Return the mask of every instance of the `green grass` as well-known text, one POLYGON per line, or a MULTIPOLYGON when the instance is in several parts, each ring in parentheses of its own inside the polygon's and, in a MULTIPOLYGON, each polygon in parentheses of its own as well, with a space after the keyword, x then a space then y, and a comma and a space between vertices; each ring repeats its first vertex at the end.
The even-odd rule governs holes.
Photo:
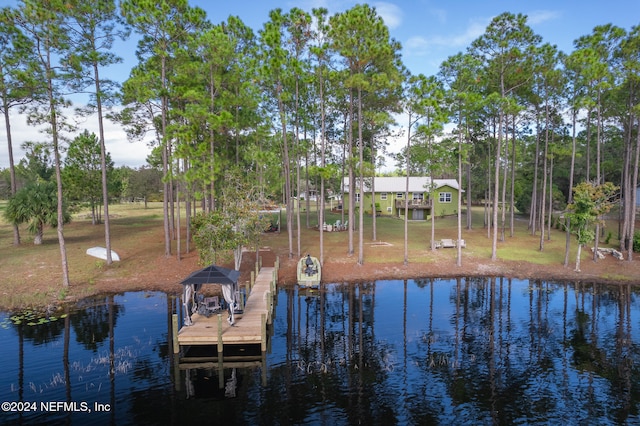
MULTIPOLYGON (((528 216, 516 214, 514 237, 510 236, 508 220, 506 225, 504 241, 501 241, 501 230, 498 229, 497 258, 506 261, 522 261, 542 265, 556 265, 564 263, 566 235, 563 230, 551 229, 551 239, 545 231, 544 250, 540 251, 540 232, 532 236, 528 226, 528 216)), ((395 250, 366 251, 366 259, 368 263, 385 262, 402 262, 404 257, 404 220, 393 217, 381 216, 377 218, 377 230, 376 241, 382 241, 395 245, 395 250)), ((462 255, 490 259, 492 251, 492 234, 488 236, 484 221, 484 208, 475 206, 472 210, 472 229, 467 231, 465 217, 462 218, 462 237, 468 244, 462 255)), ((431 238, 431 221, 410 221, 408 224, 410 261, 431 262, 427 250, 431 238)), ((435 221, 435 241, 445 238, 457 239, 457 219, 454 215, 442 218, 437 217, 435 221)), ((372 241, 372 216, 364 215, 364 243, 372 241)), ((346 240, 345 232, 338 233, 325 233, 325 241, 346 240)), ((575 237, 571 236, 569 262, 574 264, 577 251, 575 237)), ((600 243, 600 247, 616 247, 620 243, 614 232, 608 244, 604 244, 604 238, 600 243)), ((324 222, 331 224, 342 218, 341 214, 328 213, 324 222)), ((310 215, 310 223, 313 227, 318 223, 315 211, 310 215)), ((591 259, 591 252, 585 248, 582 252, 582 259, 591 259)), ((607 229, 617 229, 617 221, 608 221, 607 229)), ((354 243, 357 252, 357 237, 358 231, 356 214, 356 224, 354 243)), ((301 212, 301 223, 306 226, 305 212, 301 212)), ((320 247, 316 244, 310 242, 309 247, 316 250, 320 247)), ((450 257, 455 258, 455 249, 442 253, 450 253, 450 257)), ((286 229, 284 212, 282 216, 283 223, 282 228, 286 229)))
MULTIPOLYGON (((70 224, 65 225, 64 232, 68 263, 72 280, 73 290, 61 289, 60 249, 56 229, 45 228, 43 245, 33 245, 33 236, 28 233, 24 224, 20 228, 21 243, 18 247, 13 246, 13 227, 0 215, 0 270, 9 272, 3 276, 0 286, 0 306, 10 307, 45 306, 52 301, 63 300, 71 290, 77 296, 85 292, 92 293, 91 284, 102 277, 106 271, 104 261, 87 257, 85 252, 87 248, 97 245, 105 246, 103 224, 92 225, 89 209, 75 213, 70 224)), ((112 243, 116 243, 118 250, 134 254, 144 249, 147 240, 157 233, 157 229, 162 229, 162 203, 149 203, 149 209, 139 204, 118 204, 110 205, 112 243)), ((145 264, 127 266, 115 261, 108 269, 109 278, 116 279, 132 274, 131 266, 135 269, 149 267, 145 264)))
MULTIPOLYGON (((95 291, 95 284, 106 280, 125 280, 139 273, 148 273, 153 266, 151 259, 156 259, 164 254, 162 202, 149 203, 147 210, 142 204, 110 204, 111 232, 116 251, 126 255, 127 261, 115 263, 106 268, 105 262, 85 256, 86 248, 96 245, 104 246, 104 225, 91 225, 91 218, 86 210, 76 213, 71 224, 65 226, 64 232, 72 286, 69 290, 61 290, 60 252, 55 229, 46 229, 42 246, 34 246, 32 236, 21 226, 22 245, 13 247, 13 229, 0 214, 0 270, 4 271, 0 285, 0 306, 41 306, 61 300, 70 295, 77 298, 95 291)), ((544 240, 544 251, 539 250, 540 234, 532 236, 527 228, 528 217, 519 217, 516 221, 515 237, 510 237, 507 228, 505 240, 497 243, 498 260, 531 263, 537 265, 561 265, 564 259, 565 233, 556 229, 552 230, 551 240, 544 240)), ((401 264, 404 259, 404 221, 398 218, 383 216, 376 218, 377 234, 374 242, 372 232, 372 216, 364 215, 364 258, 367 265, 396 263, 401 264)), ((408 243, 410 263, 426 264, 438 262, 454 265, 457 250, 444 249, 433 253, 430 249, 431 221, 410 221, 408 243)), ((462 258, 491 259, 491 240, 484 225, 484 215, 482 207, 472 208, 473 230, 461 230, 466 243, 462 258)), ((311 211, 307 228, 306 212, 301 212, 301 253, 319 253, 319 236, 316 211, 311 211)), ((346 262, 355 262, 355 258, 346 256, 348 240, 348 232, 324 232, 325 257, 344 258, 346 262)), ((262 246, 268 245, 278 253, 288 252, 288 237, 286 231, 286 215, 284 210, 280 216, 282 233, 265 234, 262 246)), ((457 238, 457 217, 447 217, 435 219, 435 239, 457 238)), ((324 221, 329 224, 348 219, 346 215, 328 211, 324 221)), ((570 263, 575 262, 576 249, 575 238, 571 240, 570 263)), ((359 254, 357 225, 353 240, 355 255, 359 254)), ((628 276, 609 274, 605 279, 629 280, 628 276)), ((608 246, 615 247, 618 241, 614 232, 608 246)), ((297 249, 297 227, 294 227, 294 253, 297 249)), ((590 250, 584 249, 582 259, 590 259, 590 250)), ((617 222, 612 222, 607 229, 616 229, 617 222)), ((0 211, 7 203, 0 201, 0 211)), ((181 224, 185 224, 183 210, 181 224)))

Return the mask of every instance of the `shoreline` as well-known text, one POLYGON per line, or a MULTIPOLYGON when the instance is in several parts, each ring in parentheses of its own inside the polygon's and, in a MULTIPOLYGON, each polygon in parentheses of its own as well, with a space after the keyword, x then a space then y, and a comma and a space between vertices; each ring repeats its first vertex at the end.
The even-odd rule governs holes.
MULTIPOLYGON (((42 246, 35 247, 25 243, 17 248, 11 245, 0 248, 0 261, 3 269, 10 272, 0 284, 0 310, 9 312, 27 309, 50 310, 91 297, 135 291, 160 291, 178 295, 182 293, 181 281, 193 272, 202 268, 195 250, 180 255, 164 256, 163 230, 156 221, 140 222, 133 216, 114 227, 115 249, 122 260, 109 266, 103 261, 86 255, 86 247, 104 244, 101 227, 79 223, 69 225, 67 252, 70 269, 70 288, 62 287, 58 243, 50 236, 42 246)), ((381 229, 380 243, 364 244, 364 264, 359 266, 357 254, 346 254, 346 233, 326 233, 322 277, 322 283, 372 282, 379 280, 438 279, 496 277, 560 282, 597 283, 612 285, 640 285, 640 261, 636 253, 633 261, 617 260, 611 255, 594 263, 589 250, 583 250, 580 272, 575 272, 575 253, 566 268, 562 264, 564 257, 564 233, 545 243, 545 253, 538 250, 539 238, 524 234, 500 244, 497 261, 489 260, 490 252, 484 231, 469 230, 465 232, 466 247, 462 252, 462 266, 456 266, 457 250, 445 249, 431 250, 425 246, 427 228, 423 223, 412 223, 414 238, 424 241, 410 244, 408 265, 403 264, 403 241, 397 237, 399 222, 388 220, 381 229), (520 258, 528 260, 504 260, 503 257, 520 258)), ((296 283, 297 256, 290 257, 286 233, 266 233, 258 253, 265 266, 271 266, 279 258, 278 286, 291 289, 296 283)), ((311 253, 320 259, 317 232, 314 228, 302 228, 302 245, 298 248, 302 254, 311 253)), ((256 262, 256 250, 244 251, 241 267, 240 286, 248 283, 256 262)), ((439 220, 439 236, 453 236, 454 230, 446 220, 439 220)), ((233 268, 233 261, 220 261, 218 265, 233 268)))
MULTIPOLYGON (((579 283, 609 285, 640 285, 640 275, 634 275, 633 271, 627 268, 621 271, 626 261, 615 261, 619 263, 584 261, 582 272, 575 272, 571 266, 565 267, 561 265, 541 265, 520 261, 488 260, 472 258, 465 259, 461 268, 451 264, 415 262, 405 265, 401 263, 368 263, 364 265, 358 265, 352 256, 345 259, 327 259, 323 268, 322 283, 356 283, 383 280, 449 279, 464 278, 500 278, 522 280, 549 281, 560 283, 579 283), (610 271, 611 266, 619 268, 618 272, 624 272, 614 277, 601 275, 602 269, 610 271), (593 269, 601 271, 596 274, 593 269)), ((106 277, 93 284, 90 291, 83 285, 72 285, 67 296, 59 304, 74 304, 86 298, 137 291, 159 291, 177 296, 182 293, 182 285, 178 283, 187 275, 174 274, 158 280, 146 280, 139 277, 126 280, 118 280, 106 277)), ((281 261, 278 276, 278 286, 282 288, 293 288, 296 284, 296 259, 281 261)), ((246 285, 250 282, 251 271, 255 270, 255 256, 244 256, 239 284, 246 285)), ((172 262, 182 263, 183 268, 195 270, 200 268, 194 257, 172 262)), ((219 286, 211 285, 209 292, 216 294, 220 291, 219 286)), ((161 258, 158 262, 167 263, 173 260, 161 258)), ((271 260, 262 263, 270 267, 271 260)), ((0 308, 8 312, 12 309, 0 308)), ((638 261, 631 262, 636 266, 638 261)), ((49 305, 49 309, 56 307, 49 305)))

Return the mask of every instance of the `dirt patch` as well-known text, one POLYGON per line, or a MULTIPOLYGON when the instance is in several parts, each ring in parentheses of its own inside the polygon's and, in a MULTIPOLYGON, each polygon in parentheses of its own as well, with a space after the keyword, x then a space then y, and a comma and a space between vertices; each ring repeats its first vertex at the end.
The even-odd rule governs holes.
MULTIPOLYGON (((161 219, 116 218, 112 224, 112 246, 123 260, 110 266, 85 254, 86 247, 104 246, 103 227, 74 222, 65 228, 71 285, 67 290, 61 287, 59 248, 53 232, 47 234, 45 245, 34 248, 26 238, 21 247, 13 248, 8 237, 0 250, 0 269, 11 272, 0 284, 0 309, 14 309, 21 306, 39 304, 56 304, 80 299, 89 295, 130 291, 153 290, 179 294, 182 290, 180 282, 192 272, 203 267, 198 261, 198 254, 192 250, 176 258, 177 244, 173 241, 171 257, 164 256, 164 237, 161 219), (37 299, 20 296, 41 295, 37 299)), ((429 238, 430 232, 427 224, 412 224, 408 263, 404 265, 404 241, 397 237, 402 231, 386 231, 392 227, 402 228, 402 222, 389 220, 380 224, 380 238, 362 244, 364 263, 358 264, 358 236, 354 234, 355 250, 350 256, 347 252, 348 231, 328 233, 324 236, 323 283, 364 282, 385 279, 442 278, 482 276, 502 276, 510 278, 636 284, 640 284, 640 261, 620 261, 609 255, 595 263, 585 250, 580 272, 574 272, 574 253, 569 266, 563 267, 564 234, 557 232, 552 241, 546 243, 545 259, 541 259, 537 246, 539 237, 529 237, 525 234, 505 240, 500 246, 501 253, 518 252, 517 260, 490 259, 490 240, 482 229, 463 232, 467 247, 462 252, 462 266, 456 266, 456 249, 430 250, 429 238)), ((295 235, 293 254, 289 254, 287 234, 283 232, 265 234, 263 244, 258 254, 264 266, 272 266, 278 258, 280 266, 278 281, 279 286, 295 286, 298 251, 295 235)), ((300 255, 310 253, 320 258, 318 231, 312 228, 302 228, 300 255)), ((256 263, 256 251, 246 251, 242 257, 240 284, 248 283, 256 263)), ((438 235, 442 238, 455 236, 455 228, 441 220, 438 235)), ((232 267, 230 262, 222 262, 221 266, 232 267)), ((216 292, 216 286, 210 286, 210 291, 216 292)))
MULTIPOLYGON (((327 283, 363 282, 386 279, 398 280, 430 277, 435 278, 473 277, 480 276, 503 276, 509 278, 591 282, 640 284, 640 262, 636 260, 632 262, 621 261, 609 256, 596 262, 589 259, 582 261, 580 272, 575 272, 573 262, 567 268, 560 264, 542 265, 521 261, 514 261, 482 259, 463 253, 462 266, 456 266, 454 250, 440 249, 433 252, 427 250, 428 258, 412 261, 406 265, 402 262, 367 262, 366 257, 363 265, 358 264, 356 255, 346 255, 343 247, 340 253, 337 249, 325 255, 322 282, 327 283)), ((108 268, 94 286, 95 293, 146 290, 157 290, 178 293, 182 292, 182 286, 178 283, 192 272, 202 267, 195 252, 184 254, 180 261, 174 256, 168 258, 160 254, 143 260, 152 267, 144 268, 127 276, 110 279, 108 268)), ((280 266, 278 280, 280 286, 292 286, 296 284, 297 257, 288 258, 286 248, 266 246, 260 249, 259 256, 264 266, 274 266, 277 257, 280 266)), ((244 284, 249 283, 256 264, 256 251, 246 251, 243 255, 239 283, 244 284)), ((371 250, 380 250, 384 248, 371 245, 371 250)), ((209 291, 216 293, 218 289, 212 285, 209 291)), ((234 266, 227 262, 224 266, 232 268, 234 266)))
MULTIPOLYGON (((490 276, 501 276, 522 279, 536 279, 560 281, 594 281, 606 283, 623 283, 640 284, 640 262, 636 261, 630 262, 620 261, 610 257, 594 262, 590 260, 583 261, 580 272, 574 272, 574 263, 565 268, 562 264, 541 265, 520 261, 491 260, 472 257, 463 258, 462 266, 456 266, 455 259, 440 259, 429 262, 409 262, 406 266, 402 263, 366 263, 359 265, 355 256, 344 255, 326 258, 323 267, 323 282, 362 282, 385 279, 410 279, 427 277, 440 278, 490 276)), ((295 284, 295 259, 288 261, 281 261, 282 267, 279 276, 280 284, 287 285, 295 284)), ((445 257, 436 252, 433 257, 445 257)))

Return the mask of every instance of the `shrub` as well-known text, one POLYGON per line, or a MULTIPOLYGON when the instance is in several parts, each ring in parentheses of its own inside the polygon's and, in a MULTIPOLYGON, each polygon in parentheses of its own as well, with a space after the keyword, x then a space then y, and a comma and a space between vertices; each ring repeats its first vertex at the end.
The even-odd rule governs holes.
POLYGON ((633 240, 633 251, 636 252, 640 252, 640 231, 636 232, 635 232, 633 240))

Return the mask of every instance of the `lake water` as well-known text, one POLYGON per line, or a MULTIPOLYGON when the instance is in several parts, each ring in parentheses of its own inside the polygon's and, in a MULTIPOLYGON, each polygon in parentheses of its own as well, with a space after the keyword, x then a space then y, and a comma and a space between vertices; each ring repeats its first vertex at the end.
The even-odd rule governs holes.
POLYGON ((299 294, 294 289, 279 289, 269 350, 264 361, 253 367, 226 368, 221 377, 215 368, 175 369, 169 343, 171 318, 180 300, 160 292, 136 292, 87 300, 74 307, 50 314, 48 321, 40 315, 2 313, 0 317, 0 399, 3 403, 0 424, 72 424, 76 425, 243 424, 255 425, 292 424, 324 425, 387 424, 417 425, 540 424, 612 425, 640 423, 640 332, 640 304, 636 287, 499 279, 461 279, 434 279, 327 285, 323 292, 299 294))

